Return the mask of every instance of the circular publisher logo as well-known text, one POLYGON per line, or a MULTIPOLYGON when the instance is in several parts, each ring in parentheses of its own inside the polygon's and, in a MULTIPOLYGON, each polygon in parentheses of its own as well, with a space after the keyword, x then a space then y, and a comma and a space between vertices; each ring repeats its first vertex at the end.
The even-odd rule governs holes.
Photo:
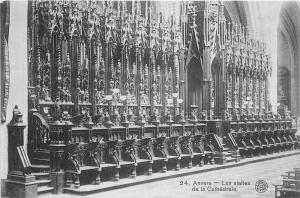
POLYGON ((263 193, 267 191, 268 187, 268 185, 266 181, 264 180, 258 180, 255 184, 255 190, 260 193, 263 193))

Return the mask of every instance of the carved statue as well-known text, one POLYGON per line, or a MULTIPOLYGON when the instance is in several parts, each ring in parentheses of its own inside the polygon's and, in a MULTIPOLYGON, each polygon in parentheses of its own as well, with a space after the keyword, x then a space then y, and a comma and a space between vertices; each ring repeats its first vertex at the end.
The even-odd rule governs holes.
POLYGON ((105 113, 105 117, 104 121, 105 119, 105 124, 109 126, 113 125, 112 124, 109 113, 108 112, 107 110, 105 113))
POLYGON ((203 120, 207 120, 207 111, 205 110, 204 109, 201 113, 201 119, 203 120))
POLYGON ((47 102, 51 101, 51 99, 49 95, 49 91, 44 84, 42 87, 42 99, 45 101, 49 101, 47 102))
POLYGON ((159 123, 160 122, 160 118, 159 109, 158 108, 154 108, 153 113, 154 111, 153 121, 159 123))
POLYGON ((141 104, 149 104, 149 97, 148 96, 145 92, 144 90, 141 95, 141 104))
POLYGON ((18 108, 18 104, 17 106, 16 104, 13 110, 12 121, 11 119, 10 124, 21 123, 22 121, 22 119, 20 120, 17 119, 19 118, 23 118, 18 116, 18 115, 22 113, 20 111, 18 108))
POLYGON ((127 113, 125 109, 122 114, 122 122, 128 122, 127 113))
POLYGON ((56 120, 60 120, 61 118, 61 113, 60 102, 59 98, 56 98, 55 102, 54 107, 55 116, 56 120))
POLYGON ((198 114, 197 116, 198 112, 197 108, 193 108, 191 112, 192 117, 194 121, 197 121, 198 119, 198 114))
POLYGON ((121 121, 121 117, 117 108, 115 108, 114 111, 114 122, 115 126, 119 126, 121 121))

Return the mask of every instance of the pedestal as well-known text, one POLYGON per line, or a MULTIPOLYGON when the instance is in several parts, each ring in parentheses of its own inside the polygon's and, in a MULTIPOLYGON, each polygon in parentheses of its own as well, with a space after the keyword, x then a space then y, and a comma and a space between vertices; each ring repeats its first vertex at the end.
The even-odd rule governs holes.
POLYGON ((62 165, 64 150, 66 145, 64 144, 51 144, 49 145, 50 153, 50 167, 51 173, 50 171, 51 186, 55 187, 54 188, 53 193, 58 194, 63 193, 64 185, 64 172, 62 168, 63 164, 62 165))
POLYGON ((8 126, 8 173, 6 183, 6 188, 7 194, 9 198, 33 198, 37 197, 37 188, 38 186, 35 180, 35 176, 31 175, 31 164, 26 152, 24 148, 24 129, 26 126, 23 122, 22 118, 22 114, 19 110, 17 104, 13 111, 13 117, 8 126))
POLYGON ((55 194, 59 194, 63 193, 64 187, 64 177, 65 173, 63 171, 60 171, 56 172, 51 172, 50 174, 51 186, 55 187, 54 188, 53 193, 55 194))
POLYGON ((7 196, 10 198, 36 198, 37 196, 37 188, 38 186, 36 182, 35 181, 35 176, 20 176, 12 175, 8 174, 8 179, 6 182, 7 196))
POLYGON ((216 164, 217 164, 221 165, 226 164, 226 156, 222 153, 216 153, 214 157, 215 163, 216 164))
MULTIPOLYGON (((70 140, 71 136, 70 135, 73 125, 72 123, 64 121, 65 122, 56 121, 50 124, 50 136, 51 142, 49 146, 50 154, 50 174, 51 184, 54 188, 53 193, 58 194, 63 193, 65 182, 64 178, 65 172, 64 174, 65 163, 64 165, 65 159, 65 153, 66 145, 70 140)), ((85 124, 89 125, 89 122, 85 124)))

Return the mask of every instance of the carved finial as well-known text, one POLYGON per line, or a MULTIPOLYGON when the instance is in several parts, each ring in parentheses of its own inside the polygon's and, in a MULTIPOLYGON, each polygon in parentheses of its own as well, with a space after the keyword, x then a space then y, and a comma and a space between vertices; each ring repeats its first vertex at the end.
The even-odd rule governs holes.
MULTIPOLYGON (((15 105, 14 109, 13 110, 13 114, 12 119, 9 124, 10 125, 18 124, 23 123, 22 117, 23 115, 20 111, 18 107, 18 105, 15 105)), ((17 125, 20 126, 22 125, 17 125)))
POLYGON ((13 110, 13 120, 16 118, 17 114, 21 113, 20 112, 18 108, 18 104, 17 106, 16 104, 13 110))

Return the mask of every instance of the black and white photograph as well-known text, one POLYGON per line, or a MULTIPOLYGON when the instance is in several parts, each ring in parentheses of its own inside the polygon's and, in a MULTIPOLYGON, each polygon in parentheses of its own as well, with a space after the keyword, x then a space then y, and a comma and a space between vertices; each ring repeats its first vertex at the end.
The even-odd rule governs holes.
POLYGON ((300 198, 300 1, 249 1, 130 0, 0 0, 0 196, 6 198, 191 198, 300 198))

